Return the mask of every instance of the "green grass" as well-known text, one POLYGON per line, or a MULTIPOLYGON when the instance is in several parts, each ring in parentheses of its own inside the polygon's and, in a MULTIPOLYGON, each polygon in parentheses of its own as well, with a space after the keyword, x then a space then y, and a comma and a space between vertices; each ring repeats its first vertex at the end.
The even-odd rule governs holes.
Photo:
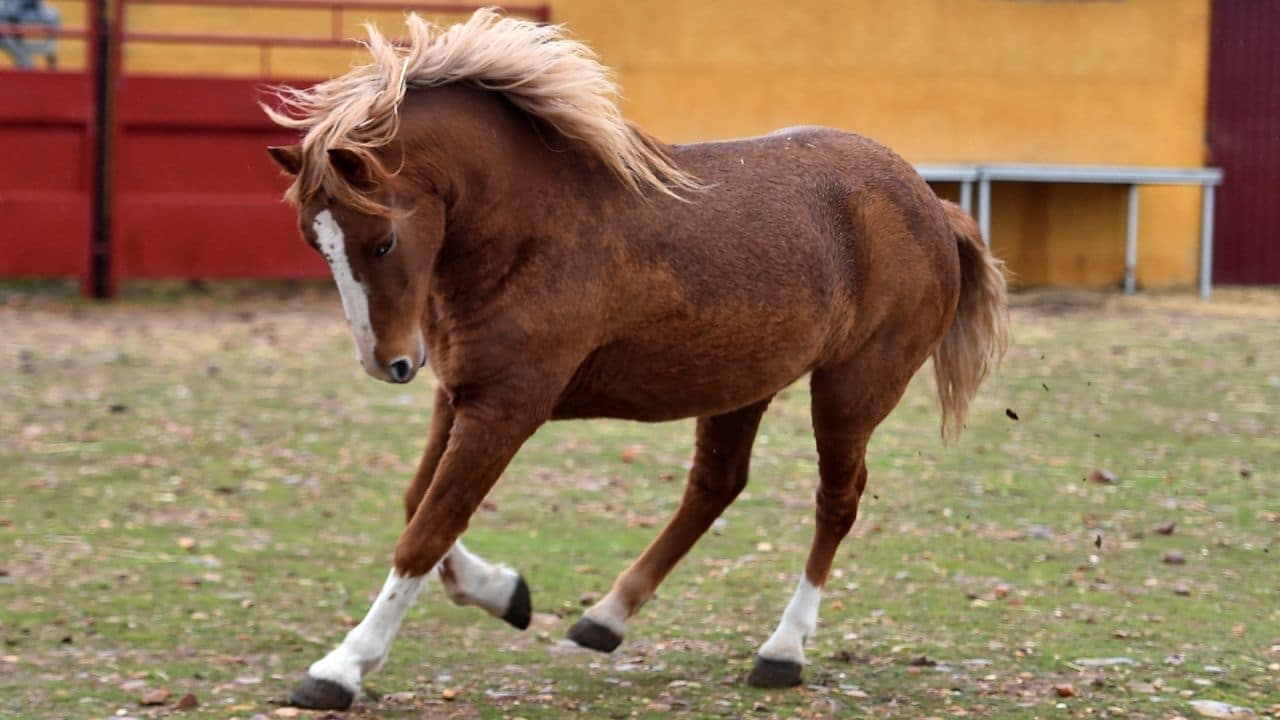
MULTIPOLYGON (((580 613, 584 594, 601 594, 659 529, 679 499, 692 441, 692 422, 647 425, 600 421, 549 424, 524 447, 466 537, 474 552, 519 567, 534 589, 535 624, 522 634, 472 608, 453 608, 434 582, 413 610, 386 666, 371 678, 351 717, 829 717, 1192 717, 1189 699, 1218 699, 1280 717, 1280 294, 1229 293, 1207 306, 1179 297, 1021 296, 1014 314, 1015 344, 1001 373, 985 386, 958 445, 941 445, 933 389, 923 375, 877 434, 870 452, 871 479, 859 521, 836 559, 803 689, 757 692, 740 682, 757 647, 773 629, 808 551, 816 470, 805 382, 777 398, 756 441, 751 485, 631 624, 626 642, 611 657, 566 649, 556 643, 580 613), (1082 669, 1076 660, 1117 656, 1134 665, 1082 669), (1098 467, 1116 474, 1113 486, 1081 480, 1098 467)), ((401 520, 400 495, 415 465, 429 420, 430 381, 399 388, 371 381, 359 370, 334 297, 311 288, 198 294, 171 289, 100 307, 23 287, 0 299, 0 718, 271 717, 295 679, 362 616, 385 574, 401 520), (139 705, 141 693, 161 688, 200 699, 193 712, 139 705)))

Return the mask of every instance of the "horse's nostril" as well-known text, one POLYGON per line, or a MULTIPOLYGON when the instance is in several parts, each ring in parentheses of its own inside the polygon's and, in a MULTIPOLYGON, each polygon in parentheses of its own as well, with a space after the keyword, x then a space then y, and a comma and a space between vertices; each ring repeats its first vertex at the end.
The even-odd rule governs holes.
POLYGON ((410 378, 412 371, 412 366, 409 360, 405 358, 399 358, 391 363, 388 369, 391 378, 396 382, 405 382, 410 378))

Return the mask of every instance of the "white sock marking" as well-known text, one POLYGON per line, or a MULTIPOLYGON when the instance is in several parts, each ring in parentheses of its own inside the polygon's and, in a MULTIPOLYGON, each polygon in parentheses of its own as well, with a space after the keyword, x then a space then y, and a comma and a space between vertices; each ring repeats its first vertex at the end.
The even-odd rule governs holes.
POLYGON ((767 659, 788 661, 805 664, 804 642, 815 632, 821 593, 820 589, 810 583, 806 577, 802 574, 794 594, 783 614, 776 631, 760 648, 758 655, 767 659))
POLYGON ((517 571, 504 565, 494 565, 469 552, 461 541, 457 541, 446 557, 450 577, 446 578, 442 566, 441 579, 448 597, 457 605, 477 605, 496 617, 504 617, 519 579, 517 571))
POLYGON ((369 317, 368 300, 366 290, 353 276, 345 248, 345 235, 330 211, 326 209, 314 216, 313 227, 319 248, 328 263, 340 294, 342 305, 355 342, 359 359, 364 369, 371 371, 375 369, 374 352, 376 341, 369 317))
POLYGON ((392 569, 379 594, 363 620, 347 634, 341 645, 310 666, 308 672, 311 677, 336 682, 354 693, 358 693, 362 677, 377 669, 385 660, 406 613, 421 589, 424 576, 414 577, 400 576, 392 569))
POLYGON ((629 616, 626 606, 612 589, 608 594, 585 612, 584 616, 598 624, 603 626, 621 637, 625 636, 625 624, 629 616))

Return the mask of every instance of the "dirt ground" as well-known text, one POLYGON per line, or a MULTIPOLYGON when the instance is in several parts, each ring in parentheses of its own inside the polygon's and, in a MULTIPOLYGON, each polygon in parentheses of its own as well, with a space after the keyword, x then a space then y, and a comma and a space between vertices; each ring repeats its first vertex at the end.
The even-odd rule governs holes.
MULTIPOLYGON (((691 421, 653 425, 600 421, 550 424, 522 450, 466 536, 472 551, 519 568, 532 586, 535 624, 522 634, 474 609, 453 607, 434 582, 410 615, 390 659, 346 718, 775 717, 1191 718, 1222 710, 1203 701, 1227 702, 1262 717, 1280 714, 1280 292, 1225 290, 1208 305, 1182 294, 1023 293, 1014 298, 1014 344, 1002 371, 985 386, 958 444, 942 445, 931 381, 924 372, 874 439, 862 515, 837 559, 801 689, 759 692, 741 682, 756 649, 776 625, 808 550, 816 469, 804 381, 782 393, 769 411, 755 447, 751 485, 633 622, 623 646, 607 657, 559 643, 568 627, 657 532, 678 501, 691 450, 691 421)), ((335 295, 320 288, 155 289, 101 306, 30 288, 0 292, 0 718, 272 718, 292 715, 279 704, 295 680, 363 615, 385 575, 401 518, 399 496, 417 461, 429 419, 430 377, 402 387, 376 383, 359 370, 335 295)))

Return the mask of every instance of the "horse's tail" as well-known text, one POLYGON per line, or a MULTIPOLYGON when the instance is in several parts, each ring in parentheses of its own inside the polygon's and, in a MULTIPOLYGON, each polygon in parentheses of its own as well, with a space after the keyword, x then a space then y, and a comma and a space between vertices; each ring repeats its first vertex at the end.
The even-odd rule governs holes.
POLYGON ((954 437, 962 427, 970 403, 984 377, 1000 363, 1007 349, 1008 319, 1004 263, 989 252, 976 222, 955 203, 943 200, 946 217, 957 242, 961 272, 960 293, 957 310, 952 323, 934 354, 935 379, 942 412, 942 432, 944 439, 954 437))

